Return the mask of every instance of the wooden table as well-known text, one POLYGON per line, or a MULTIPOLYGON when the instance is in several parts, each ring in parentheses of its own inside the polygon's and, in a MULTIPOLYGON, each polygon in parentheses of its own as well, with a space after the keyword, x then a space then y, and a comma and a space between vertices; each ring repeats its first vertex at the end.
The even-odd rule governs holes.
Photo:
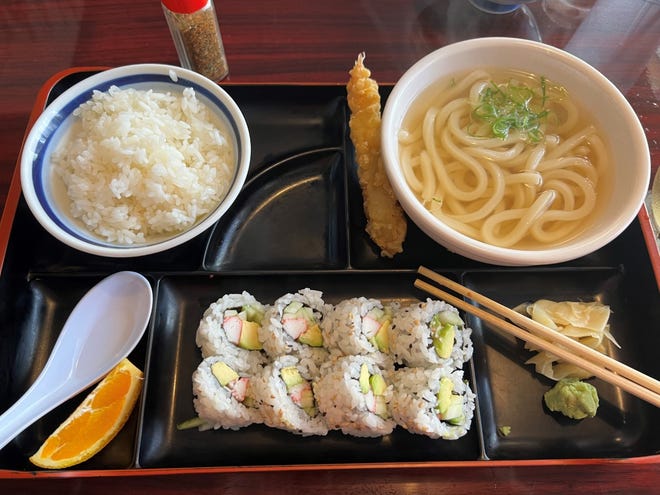
MULTIPOLYGON (((230 69, 229 83, 311 83, 344 84, 356 55, 364 50, 374 77, 382 83, 393 83, 416 59, 448 43, 477 36, 502 35, 539 39, 577 54, 606 74, 624 93, 639 116, 648 138, 654 171, 660 161, 660 4, 650 0, 597 0, 581 21, 559 16, 559 0, 540 1, 514 13, 500 16, 480 14, 463 0, 335 0, 329 1, 275 0, 218 0, 216 4, 230 69)), ((543 466, 494 464, 482 467, 431 467, 366 469, 228 473, 135 476, 44 479, 0 479, 2 493, 207 493, 291 492, 344 493, 416 493, 449 491, 453 494, 490 492, 511 493, 657 493, 660 477, 660 466, 654 463, 613 461, 599 466, 587 461, 543 466)), ((113 66, 146 62, 178 63, 177 58, 159 2, 152 0, 8 0, 0 11, 0 53, 2 57, 0 102, 0 204, 4 204, 32 107, 39 88, 55 73, 77 66, 113 66)))

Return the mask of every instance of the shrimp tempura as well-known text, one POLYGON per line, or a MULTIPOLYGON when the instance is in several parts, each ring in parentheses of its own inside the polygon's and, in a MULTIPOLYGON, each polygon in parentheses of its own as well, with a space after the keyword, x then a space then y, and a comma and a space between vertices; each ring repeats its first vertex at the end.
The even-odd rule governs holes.
POLYGON ((381 255, 391 257, 403 251, 402 245, 406 235, 407 227, 406 219, 400 206, 397 201, 384 169, 381 156, 380 136, 381 126, 381 108, 377 82, 370 77, 372 73, 362 64, 365 56, 362 52, 358 57, 353 68, 349 73, 350 77, 347 87, 347 98, 351 114, 349 122, 351 140, 354 146, 358 170, 358 176, 363 195, 363 205, 367 221, 366 231, 381 250, 381 255))

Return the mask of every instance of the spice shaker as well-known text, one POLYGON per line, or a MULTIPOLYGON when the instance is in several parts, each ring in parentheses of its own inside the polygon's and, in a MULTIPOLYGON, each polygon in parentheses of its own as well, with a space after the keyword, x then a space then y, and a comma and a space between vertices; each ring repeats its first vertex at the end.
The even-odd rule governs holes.
POLYGON ((228 68, 214 4, 212 0, 160 0, 173 39, 180 62, 183 67, 199 73, 215 81, 223 79, 228 73, 228 68))

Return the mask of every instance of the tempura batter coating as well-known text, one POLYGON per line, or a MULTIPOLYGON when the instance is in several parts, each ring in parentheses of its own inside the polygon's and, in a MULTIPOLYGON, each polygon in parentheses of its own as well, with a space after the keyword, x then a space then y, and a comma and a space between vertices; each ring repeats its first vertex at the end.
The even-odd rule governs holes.
POLYGON ((358 176, 363 195, 363 204, 367 222, 366 230, 370 237, 381 248, 381 255, 391 257, 403 251, 402 245, 406 235, 407 222, 386 175, 381 158, 380 134, 381 130, 381 108, 377 82, 370 77, 372 73, 363 65, 364 53, 360 53, 353 68, 349 73, 350 77, 347 87, 347 98, 351 114, 349 122, 351 139, 353 143, 358 167, 358 176))

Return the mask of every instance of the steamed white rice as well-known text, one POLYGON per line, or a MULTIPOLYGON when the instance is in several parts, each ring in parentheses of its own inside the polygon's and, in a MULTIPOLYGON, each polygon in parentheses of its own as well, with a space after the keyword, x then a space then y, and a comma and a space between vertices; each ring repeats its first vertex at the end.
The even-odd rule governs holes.
POLYGON ((149 90, 123 89, 113 86, 106 92, 94 91, 92 98, 74 111, 75 121, 69 133, 51 157, 55 172, 63 181, 72 216, 80 221, 91 232, 106 241, 127 245, 144 242, 161 235, 180 232, 194 225, 198 219, 213 210, 227 194, 235 172, 235 150, 225 123, 198 100, 192 88, 185 88, 182 94, 149 90))

